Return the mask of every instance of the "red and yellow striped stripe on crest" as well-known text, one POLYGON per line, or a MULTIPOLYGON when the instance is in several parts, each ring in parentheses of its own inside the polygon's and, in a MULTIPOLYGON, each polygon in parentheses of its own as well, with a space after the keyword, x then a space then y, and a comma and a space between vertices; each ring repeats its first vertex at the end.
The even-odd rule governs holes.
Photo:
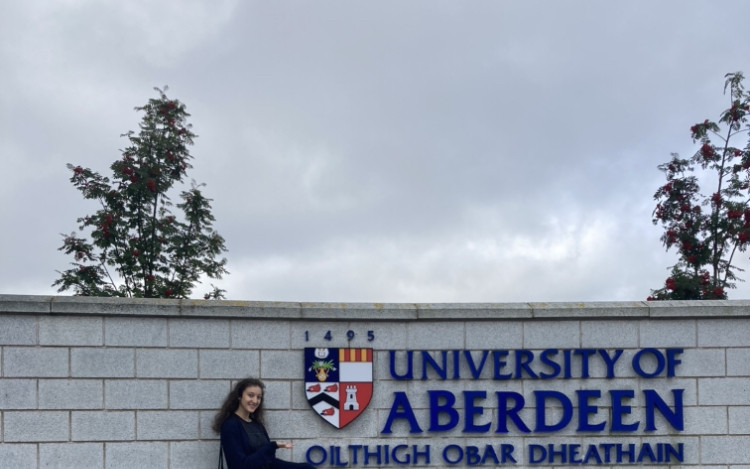
POLYGON ((370 348, 339 348, 339 362, 372 362, 373 360, 372 354, 373 350, 370 348))

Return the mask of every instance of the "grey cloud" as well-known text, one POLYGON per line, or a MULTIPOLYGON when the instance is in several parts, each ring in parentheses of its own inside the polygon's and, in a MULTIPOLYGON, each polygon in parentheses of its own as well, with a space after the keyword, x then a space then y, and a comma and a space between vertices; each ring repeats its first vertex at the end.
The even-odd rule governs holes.
MULTIPOLYGON (((660 246, 658 228, 651 225, 652 193, 662 180, 655 167, 674 151, 689 155, 694 149, 685 130, 696 121, 715 116, 726 103, 721 91, 723 73, 748 68, 750 33, 744 28, 727 28, 750 11, 744 2, 522 2, 191 2, 131 2, 114 5, 90 1, 12 4, 0 16, 1 58, 13 71, 1 76, 0 157, 14 175, 0 190, 3 219, 11 220, 0 241, 15 248, 0 250, 2 292, 43 293, 67 260, 57 253, 58 233, 75 230, 75 218, 90 211, 67 182, 66 162, 80 163, 105 173, 124 143, 118 135, 136 126, 140 117, 131 109, 152 97, 152 86, 170 85, 169 94, 187 103, 197 135, 193 176, 213 200, 218 229, 228 242, 231 275, 224 281, 231 298, 345 301, 492 301, 642 299, 662 281, 673 258, 660 246), (23 260, 15 253, 20 245, 28 253, 23 260)), ((732 297, 748 296, 745 284, 732 297)))

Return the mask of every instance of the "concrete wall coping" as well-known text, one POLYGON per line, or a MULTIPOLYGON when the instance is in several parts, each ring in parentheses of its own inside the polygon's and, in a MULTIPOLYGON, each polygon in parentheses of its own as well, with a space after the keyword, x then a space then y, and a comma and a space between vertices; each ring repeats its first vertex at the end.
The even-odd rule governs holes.
POLYGON ((442 321, 472 320, 583 319, 736 318, 750 317, 750 300, 661 301, 603 302, 540 302, 518 303, 339 303, 207 300, 185 300, 67 296, 16 295, 0 294, 0 315, 11 314, 87 315, 145 317, 196 317, 254 319, 294 319, 301 320, 344 319, 352 321, 395 320, 419 321, 423 320, 442 321))

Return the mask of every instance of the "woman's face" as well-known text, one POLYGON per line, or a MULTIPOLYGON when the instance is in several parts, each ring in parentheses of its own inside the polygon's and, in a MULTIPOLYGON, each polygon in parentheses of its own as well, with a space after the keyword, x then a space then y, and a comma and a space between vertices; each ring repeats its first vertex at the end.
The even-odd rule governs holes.
POLYGON ((262 398, 262 389, 258 386, 247 386, 239 399, 239 408, 251 415, 256 411, 261 404, 262 398))

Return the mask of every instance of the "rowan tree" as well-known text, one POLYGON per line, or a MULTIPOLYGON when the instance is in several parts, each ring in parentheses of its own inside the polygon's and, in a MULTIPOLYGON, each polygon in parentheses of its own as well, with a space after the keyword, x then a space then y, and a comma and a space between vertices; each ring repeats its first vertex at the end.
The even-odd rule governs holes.
MULTIPOLYGON (((130 131, 123 135, 128 141, 128 146, 121 151, 121 158, 111 164, 112 178, 107 178, 88 168, 67 164, 72 174, 70 181, 85 198, 96 201, 99 208, 94 214, 78 218, 79 232, 85 232, 82 237, 73 233, 63 236, 63 245, 58 249, 74 257, 73 267, 59 273, 61 277, 52 284, 61 292, 73 289, 74 295, 161 298, 188 298, 202 276, 219 279, 226 273, 226 259, 220 257, 226 250, 224 240, 212 227, 211 199, 206 198, 201 191, 203 185, 193 182, 187 188, 184 182, 192 157, 188 150, 195 138, 184 103, 167 97, 164 90, 155 88, 159 95, 135 110, 143 114, 138 133, 130 131), (182 186, 177 204, 173 205, 168 193, 178 185, 182 186), (172 213, 173 206, 182 212, 180 219, 172 213)), ((214 286, 204 298, 222 298, 224 291, 214 286)))
POLYGON ((678 259, 663 287, 652 291, 649 300, 684 300, 727 299, 727 290, 736 287, 737 273, 743 270, 736 265, 738 253, 746 251, 750 238, 750 153, 748 116, 750 112, 750 95, 744 89, 742 72, 726 74, 724 92, 729 96, 730 106, 720 114, 718 123, 707 119, 690 127, 692 141, 699 146, 692 158, 684 159, 673 153, 670 161, 657 167, 666 175, 666 183, 655 192, 654 199, 658 202, 652 216, 654 224, 661 224, 665 230, 661 239, 667 250, 674 249, 678 252, 678 259), (711 194, 701 193, 701 184, 711 188, 711 194), (743 147, 734 146, 741 139, 743 147))

